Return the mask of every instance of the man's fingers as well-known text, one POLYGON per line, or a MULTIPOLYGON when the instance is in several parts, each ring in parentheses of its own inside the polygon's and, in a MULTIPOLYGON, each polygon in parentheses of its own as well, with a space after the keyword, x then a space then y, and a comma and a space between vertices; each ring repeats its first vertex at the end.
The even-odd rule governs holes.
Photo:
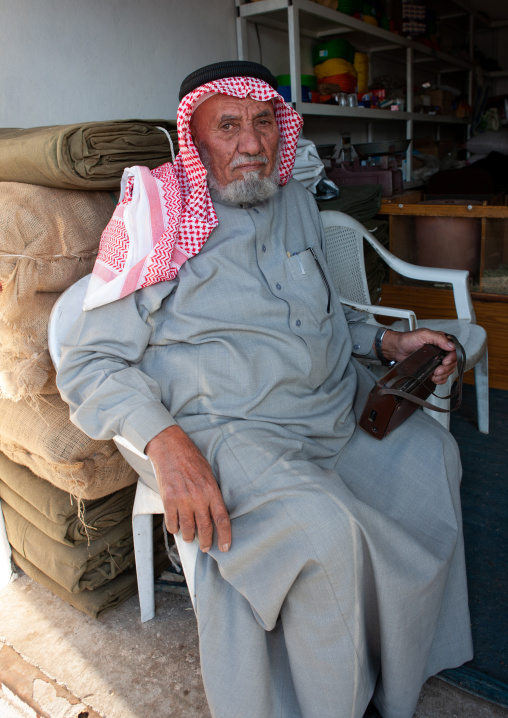
POLYGON ((445 357, 443 360, 442 365, 446 366, 451 365, 453 365, 457 363, 457 359, 456 352, 454 351, 450 351, 445 357))
POLYGON ((456 368, 456 357, 453 357, 447 362, 448 357, 446 357, 442 364, 438 367, 436 369, 432 377, 432 381, 437 384, 445 384, 448 378, 452 375, 456 368))
POLYGON ((231 529, 231 521, 224 503, 221 500, 211 507, 213 519, 217 530, 217 540, 220 552, 227 552, 231 545, 232 536, 231 529))
POLYGON ((213 523, 208 509, 206 512, 200 513, 196 513, 195 518, 200 548, 202 552, 208 552, 212 546, 213 540, 213 523))
POLYGON ((145 451, 152 462, 166 514, 166 524, 169 531, 177 533, 179 528, 185 542, 192 542, 197 533, 201 550, 208 551, 213 543, 214 523, 217 529, 218 544, 221 551, 227 551, 231 544, 231 529, 229 516, 216 480, 210 466, 197 447, 185 433, 177 426, 173 425, 159 433, 148 443, 145 451))
POLYGON ((176 533, 180 531, 184 541, 192 542, 197 535, 201 551, 208 552, 213 545, 214 529, 214 524, 217 532, 217 541, 219 548, 222 552, 228 551, 231 545, 231 523, 228 513, 221 496, 215 498, 214 502, 207 505, 196 508, 189 502, 186 506, 182 505, 187 502, 176 502, 177 508, 172 505, 165 507, 167 528, 170 533, 176 533))
POLYGON ((195 523, 194 516, 193 512, 189 512, 188 510, 183 510, 179 512, 179 522, 181 534, 184 541, 189 543, 193 541, 195 537, 195 523))
POLYGON ((168 533, 174 534, 178 533, 179 529, 179 524, 177 511, 173 509, 169 509, 165 508, 165 522, 168 533))

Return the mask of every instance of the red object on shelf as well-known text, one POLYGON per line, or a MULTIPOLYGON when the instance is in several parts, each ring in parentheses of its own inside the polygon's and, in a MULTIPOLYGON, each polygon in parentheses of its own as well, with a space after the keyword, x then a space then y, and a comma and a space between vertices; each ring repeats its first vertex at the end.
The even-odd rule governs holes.
POLYGON ((357 77, 349 73, 343 73, 323 78, 318 82, 318 85, 325 84, 336 84, 340 86, 340 91, 348 93, 348 94, 356 92, 357 82, 357 77))

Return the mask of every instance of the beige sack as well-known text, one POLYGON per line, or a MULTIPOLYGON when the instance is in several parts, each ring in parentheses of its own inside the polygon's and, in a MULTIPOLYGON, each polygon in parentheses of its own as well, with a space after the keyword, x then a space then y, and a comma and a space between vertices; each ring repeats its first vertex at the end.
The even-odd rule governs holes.
POLYGON ((136 474, 123 458, 112 441, 92 440, 69 421, 69 408, 57 394, 32 400, 22 399, 16 403, 6 399, 0 399, 0 450, 10 459, 29 468, 36 475, 81 499, 94 499, 103 497, 136 482, 136 474))
POLYGON ((0 201, 2 208, 0 217, 0 396, 16 400, 24 396, 46 393, 57 393, 52 366, 47 349, 47 325, 52 306, 62 291, 92 270, 102 233, 114 210, 115 194, 101 191, 64 190, 10 182, 0 182, 0 201))
MULTIPOLYGON (((29 300, 5 302, 9 324, 0 318, 0 397, 17 401, 23 397, 29 397, 39 394, 54 394, 58 393, 55 381, 55 371, 49 353, 47 344, 48 321, 53 306, 60 295, 59 293, 35 293, 29 300)), ((0 292, 0 306, 2 306, 2 292, 0 292)))

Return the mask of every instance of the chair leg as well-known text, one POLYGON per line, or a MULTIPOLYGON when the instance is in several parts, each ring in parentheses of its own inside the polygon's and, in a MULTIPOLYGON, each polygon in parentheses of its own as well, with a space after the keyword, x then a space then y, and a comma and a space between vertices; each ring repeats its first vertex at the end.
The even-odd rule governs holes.
POLYGON ((488 369, 488 354, 486 350, 484 355, 480 361, 476 364, 474 368, 477 405, 478 426, 480 433, 489 434, 489 392, 488 369))
POLYGON ((133 531, 136 569, 141 618, 141 622, 147 621, 153 618, 155 614, 154 571, 153 530, 153 514, 138 514, 133 516, 133 531))

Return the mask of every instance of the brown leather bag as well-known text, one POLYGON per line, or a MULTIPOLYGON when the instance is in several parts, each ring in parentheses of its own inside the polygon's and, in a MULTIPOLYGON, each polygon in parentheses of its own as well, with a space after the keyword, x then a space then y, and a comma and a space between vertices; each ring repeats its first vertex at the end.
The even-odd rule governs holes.
POLYGON ((408 418, 419 406, 426 407, 439 412, 455 411, 461 405, 462 384, 465 362, 465 355, 463 347, 453 335, 447 335, 456 348, 458 377, 454 390, 446 399, 456 399, 452 409, 443 409, 424 400, 434 391, 436 385, 430 379, 435 369, 442 361, 448 352, 432 344, 426 344, 394 367, 375 384, 368 397, 358 424, 365 431, 373 437, 380 440, 389 434, 408 418))

